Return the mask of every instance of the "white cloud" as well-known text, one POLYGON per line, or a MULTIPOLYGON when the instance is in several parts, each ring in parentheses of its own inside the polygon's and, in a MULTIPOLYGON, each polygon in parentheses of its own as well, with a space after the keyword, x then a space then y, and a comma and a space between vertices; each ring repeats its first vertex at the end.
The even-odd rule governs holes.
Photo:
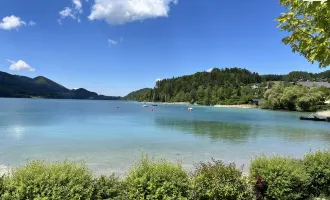
POLYGON ((207 70, 205 71, 207 72, 213 72, 211 71, 215 68, 211 68, 207 70))
POLYGON ((159 78, 155 80, 156 83, 162 81, 164 79, 161 78, 159 78))
POLYGON ((37 24, 33 21, 29 21, 28 25, 31 26, 35 26, 37 24))
POLYGON ((73 0, 73 4, 74 4, 76 10, 80 13, 82 12, 82 4, 81 0, 73 0))
POLYGON ((123 37, 119 37, 121 38, 119 40, 109 39, 108 40, 109 45, 112 46, 116 45, 123 42, 124 41, 123 37))
POLYGON ((10 16, 4 17, 0 23, 0 29, 8 30, 17 29, 23 25, 26 26, 33 26, 37 24, 33 21, 30 21, 27 23, 24 21, 20 19, 21 18, 13 15, 10 16))
POLYGON ((110 46, 117 45, 118 43, 118 41, 110 39, 108 39, 108 42, 110 46))
POLYGON ((21 70, 23 71, 24 70, 33 72, 34 71, 36 70, 30 66, 25 62, 21 60, 17 61, 17 62, 7 59, 7 61, 11 63, 10 67, 9 68, 10 70, 17 71, 21 71, 21 70))
POLYGON ((60 18, 58 21, 61 25, 62 24, 62 20, 68 17, 69 17, 80 22, 80 20, 79 15, 83 12, 82 7, 82 1, 80 0, 72 0, 73 7, 72 8, 68 7, 66 7, 61 11, 59 12, 60 18))
POLYGON ((66 7, 61 11, 59 13, 62 18, 71 17, 74 19, 75 19, 75 15, 74 17, 73 12, 71 8, 67 7, 66 7))
POLYGON ((88 18, 91 20, 104 20, 111 24, 123 24, 139 20, 143 20, 151 18, 163 17, 167 17, 170 10, 170 4, 177 4, 178 0, 96 0, 92 8, 92 11, 88 18))
POLYGON ((5 17, 4 17, 0 23, 0 29, 9 30, 19 28, 21 26, 26 24, 25 22, 20 19, 20 18, 13 15, 5 17))

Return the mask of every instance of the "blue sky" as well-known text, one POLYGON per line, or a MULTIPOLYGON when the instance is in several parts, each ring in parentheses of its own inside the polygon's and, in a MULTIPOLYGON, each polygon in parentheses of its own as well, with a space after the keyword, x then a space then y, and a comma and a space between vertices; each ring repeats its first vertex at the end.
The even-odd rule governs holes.
POLYGON ((275 18, 283 11, 277 0, 235 0, 87 0, 1 0, 0 5, 0 71, 32 77, 43 75, 69 88, 83 87, 89 90, 108 95, 125 95, 131 91, 146 87, 153 87, 157 78, 165 78, 190 74, 216 67, 242 67, 262 74, 269 73, 287 73, 294 70, 301 70, 313 72, 319 72, 318 66, 309 64, 305 59, 297 54, 292 53, 290 47, 281 44, 281 38, 287 34, 277 30, 275 18))

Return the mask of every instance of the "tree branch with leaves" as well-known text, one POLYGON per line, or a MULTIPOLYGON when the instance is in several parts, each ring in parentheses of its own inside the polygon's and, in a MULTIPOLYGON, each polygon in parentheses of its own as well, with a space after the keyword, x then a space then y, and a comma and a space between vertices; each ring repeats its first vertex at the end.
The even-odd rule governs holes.
POLYGON ((326 2, 306 2, 302 0, 280 0, 280 4, 284 6, 289 11, 286 13, 282 13, 280 17, 277 18, 278 26, 281 30, 289 33, 290 35, 283 38, 283 43, 291 46, 293 52, 297 52, 304 56, 310 63, 318 62, 320 68, 324 68, 330 65, 330 0, 326 2))

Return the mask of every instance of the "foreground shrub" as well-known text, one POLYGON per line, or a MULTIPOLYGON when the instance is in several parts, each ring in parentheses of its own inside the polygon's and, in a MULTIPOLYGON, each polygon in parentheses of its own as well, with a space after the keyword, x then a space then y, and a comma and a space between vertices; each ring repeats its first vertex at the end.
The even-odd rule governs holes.
POLYGON ((330 196, 330 151, 318 151, 318 152, 306 154, 303 161, 307 172, 311 178, 311 184, 310 182, 309 192, 315 196, 318 196, 322 194, 328 196, 330 196))
POLYGON ((302 161, 290 158, 277 156, 269 157, 261 156, 252 161, 250 167, 250 177, 251 181, 254 181, 255 185, 256 192, 259 199, 276 200, 287 200, 304 199, 309 196, 308 193, 307 188, 309 181, 309 177, 304 168, 302 161))
POLYGON ((196 170, 193 175, 193 187, 194 199, 207 200, 221 199, 230 200, 242 200, 253 199, 253 194, 251 189, 246 178, 242 176, 242 170, 237 170, 235 164, 225 165, 223 162, 219 161, 212 160, 212 162, 205 163, 201 163, 196 166, 196 170))
POLYGON ((182 167, 181 165, 177 164, 170 163, 163 160, 150 159, 146 156, 143 156, 139 162, 134 166, 128 174, 125 182, 127 190, 126 199, 176 199, 174 200, 182 199, 188 199, 190 193, 189 186, 189 177, 186 171, 182 167))
POLYGON ((0 200, 4 192, 4 186, 3 181, 4 183, 4 177, 2 176, 0 176, 0 200))
POLYGON ((96 179, 94 185, 94 192, 93 199, 98 199, 102 200, 107 199, 120 199, 122 198, 123 190, 123 185, 119 179, 119 178, 114 175, 109 176, 111 177, 102 176, 96 179))
POLYGON ((4 200, 21 199, 68 199, 72 200, 81 199, 91 199, 93 192, 93 180, 91 172, 86 169, 84 165, 74 163, 66 161, 61 163, 48 164, 42 161, 32 161, 25 166, 12 171, 11 175, 6 176, 4 180, 4 187, 5 191, 3 197, 4 200))

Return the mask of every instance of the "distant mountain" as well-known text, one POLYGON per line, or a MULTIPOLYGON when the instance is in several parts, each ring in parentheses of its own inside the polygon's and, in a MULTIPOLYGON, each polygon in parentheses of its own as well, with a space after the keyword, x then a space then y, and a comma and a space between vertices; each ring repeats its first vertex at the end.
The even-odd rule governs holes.
POLYGON ((43 98, 47 98, 70 99, 84 99, 107 100, 119 100, 121 97, 116 97, 100 95, 94 92, 91 92, 87 90, 82 88, 74 90, 71 90, 45 77, 41 76, 32 79, 28 77, 16 75, 8 74, 10 73, 0 72, 0 97, 28 98, 36 98, 34 97, 43 98))

